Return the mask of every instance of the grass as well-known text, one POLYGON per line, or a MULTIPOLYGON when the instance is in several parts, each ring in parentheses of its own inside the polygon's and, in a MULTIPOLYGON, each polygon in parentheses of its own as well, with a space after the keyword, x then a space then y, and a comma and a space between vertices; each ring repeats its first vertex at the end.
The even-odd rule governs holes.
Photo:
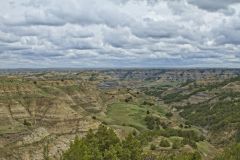
POLYGON ((164 106, 163 106, 157 102, 152 99, 149 99, 149 97, 143 96, 140 97, 134 98, 133 102, 122 102, 116 101, 112 104, 108 105, 107 110, 105 113, 107 115, 97 115, 98 119, 105 123, 109 125, 113 125, 122 126, 132 127, 140 131, 141 130, 145 130, 147 129, 145 119, 148 110, 152 115, 161 117, 165 115, 166 112, 164 106), (149 104, 143 105, 144 101, 153 103, 155 105, 147 105, 149 104))
POLYGON ((203 142, 199 142, 197 143, 198 149, 198 150, 202 155, 204 160, 205 159, 210 159, 214 157, 218 154, 218 150, 216 148, 206 141, 201 141, 203 142))
POLYGON ((147 111, 150 111, 150 113, 159 116, 164 115, 163 110, 162 108, 161 110, 161 106, 153 106, 143 105, 133 104, 122 102, 118 103, 114 103, 108 106, 105 117, 102 115, 98 116, 99 119, 109 125, 125 126, 132 127, 138 130, 146 130, 145 120, 144 120, 147 114, 147 111))
POLYGON ((117 130, 118 131, 118 135, 121 139, 125 138, 130 134, 134 132, 132 131, 136 131, 136 129, 132 127, 128 126, 114 125, 110 125, 110 127, 117 130))
POLYGON ((181 141, 184 139, 182 137, 174 136, 170 137, 169 136, 169 140, 172 142, 181 141))
POLYGON ((146 109, 138 106, 138 105, 123 103, 115 103, 108 107, 106 115, 107 115, 108 119, 105 119, 109 122, 108 123, 112 124, 126 126, 124 125, 133 127, 137 129, 146 129, 145 123, 144 119, 147 111, 146 109))

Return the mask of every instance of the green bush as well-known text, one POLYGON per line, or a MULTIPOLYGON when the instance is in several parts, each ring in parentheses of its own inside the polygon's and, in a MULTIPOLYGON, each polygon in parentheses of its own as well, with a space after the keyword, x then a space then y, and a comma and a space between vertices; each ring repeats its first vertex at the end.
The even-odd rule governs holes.
POLYGON ((179 139, 175 139, 172 144, 172 149, 178 149, 182 147, 183 145, 181 140, 179 139))
POLYGON ((180 147, 179 143, 175 142, 173 142, 172 147, 172 149, 179 149, 180 147))
POLYGON ((159 145, 159 146, 164 147, 170 147, 170 144, 168 140, 166 139, 162 139, 159 145))
POLYGON ((173 116, 173 113, 171 112, 169 112, 164 115, 168 118, 169 118, 173 116))
POLYGON ((129 159, 134 160, 142 160, 143 154, 142 146, 139 140, 135 137, 130 134, 125 140, 121 141, 120 140, 112 129, 108 129, 108 128, 102 125, 98 128, 98 129, 96 133, 94 133, 91 129, 86 136, 86 137, 79 139, 77 136, 72 144, 71 142, 70 148, 65 152, 63 154, 61 159, 64 160, 125 160, 129 159))
POLYGON ((156 145, 152 144, 151 143, 150 149, 152 150, 156 150, 156 145))
POLYGON ((196 149, 197 147, 196 142, 190 139, 186 138, 184 138, 182 142, 183 145, 187 145, 187 144, 196 149))
POLYGON ((159 129, 160 121, 158 117, 150 116, 152 115, 148 115, 145 117, 145 121, 148 129, 152 130, 155 129, 159 129))

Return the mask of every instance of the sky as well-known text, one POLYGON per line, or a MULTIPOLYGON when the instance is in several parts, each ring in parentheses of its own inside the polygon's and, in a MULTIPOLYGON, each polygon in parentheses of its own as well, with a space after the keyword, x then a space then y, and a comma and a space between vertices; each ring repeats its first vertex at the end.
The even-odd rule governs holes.
POLYGON ((186 67, 240 68, 240 0, 0 0, 0 68, 115 68, 137 68, 186 67))

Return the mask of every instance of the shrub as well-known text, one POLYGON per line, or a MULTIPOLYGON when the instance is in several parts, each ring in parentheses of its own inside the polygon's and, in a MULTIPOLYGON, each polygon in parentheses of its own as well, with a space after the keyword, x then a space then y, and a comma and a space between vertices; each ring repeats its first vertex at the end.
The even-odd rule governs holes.
POLYGON ((125 99, 126 104, 127 103, 133 100, 133 98, 131 97, 129 97, 125 99))
POLYGON ((168 126, 165 122, 161 122, 160 125, 161 125, 163 129, 167 129, 168 127, 168 126))
POLYGON ((172 149, 179 149, 182 145, 180 141, 176 140, 174 142, 173 140, 172 149))
POLYGON ((173 116, 173 113, 171 112, 169 112, 164 115, 168 118, 169 118, 173 116))
POLYGON ((132 130, 134 131, 132 132, 133 136, 137 136, 137 131, 136 130, 132 130))
POLYGON ((179 149, 179 145, 175 143, 174 144, 173 142, 172 149, 179 149))
POLYGON ((145 118, 146 124, 148 129, 153 130, 155 127, 155 121, 154 117, 150 116, 146 116, 145 118))
POLYGON ((162 147, 170 147, 170 144, 167 139, 163 139, 163 141, 162 139, 159 145, 162 147))
POLYGON ((31 124, 32 123, 28 122, 25 118, 23 124, 26 126, 31 126, 31 124))
POLYGON ((156 146, 153 144, 151 144, 150 149, 152 150, 156 150, 156 146))
POLYGON ((191 147, 196 149, 197 147, 196 142, 187 138, 184 138, 182 142, 183 145, 187 145, 187 144, 191 146, 191 147))
POLYGON ((107 122, 106 121, 102 121, 103 126, 104 125, 107 125, 107 122))
POLYGON ((153 106, 154 104, 154 103, 146 101, 145 101, 141 104, 146 105, 153 106))

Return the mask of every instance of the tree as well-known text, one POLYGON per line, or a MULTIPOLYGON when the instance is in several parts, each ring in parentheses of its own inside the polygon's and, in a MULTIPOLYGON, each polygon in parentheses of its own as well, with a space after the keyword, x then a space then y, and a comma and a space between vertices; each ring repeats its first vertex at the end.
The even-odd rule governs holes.
POLYGON ((124 151, 125 149, 125 152, 130 152, 130 156, 129 159, 134 160, 140 160, 142 159, 142 155, 143 151, 141 143, 133 136, 131 134, 122 142, 123 148, 124 151))
POLYGON ((86 143, 82 138, 82 140, 77 138, 77 136, 74 141, 74 143, 71 143, 70 148, 63 154, 63 158, 61 159, 66 160, 92 160, 92 158, 101 159, 100 151, 99 153, 98 151, 98 155, 94 157, 93 155, 96 153, 91 152, 91 149, 94 149, 92 148, 86 144, 86 143))
POLYGON ((145 121, 148 129, 152 130, 155 129, 159 129, 160 127, 159 128, 160 122, 160 121, 158 117, 155 117, 151 115, 147 115, 145 118, 145 121))
POLYGON ((126 140, 120 141, 120 140, 112 129, 102 125, 100 125, 97 131, 94 134, 93 130, 89 130, 87 134, 84 138, 80 139, 77 136, 72 144, 71 142, 70 148, 64 153, 63 152, 62 159, 65 160, 125 160, 129 159, 134 160, 142 160, 143 154, 142 146, 140 142, 136 137, 131 134, 125 139, 126 140))
MULTIPOLYGON (((111 128, 109 129, 105 126, 104 125, 100 125, 100 128, 99 126, 98 130, 95 135, 96 137, 97 142, 99 146, 99 150, 102 152, 104 152, 106 150, 108 150, 111 145, 119 143, 120 141, 116 134, 115 133, 111 128)), ((88 136, 87 137, 88 139, 88 136)))
POLYGON ((109 150, 106 150, 104 153, 104 160, 119 160, 118 155, 120 150, 121 153, 121 151, 120 146, 110 146, 109 150))
POLYGON ((153 117, 151 116, 146 116, 145 118, 146 124, 148 129, 153 130, 155 126, 155 121, 153 117))

